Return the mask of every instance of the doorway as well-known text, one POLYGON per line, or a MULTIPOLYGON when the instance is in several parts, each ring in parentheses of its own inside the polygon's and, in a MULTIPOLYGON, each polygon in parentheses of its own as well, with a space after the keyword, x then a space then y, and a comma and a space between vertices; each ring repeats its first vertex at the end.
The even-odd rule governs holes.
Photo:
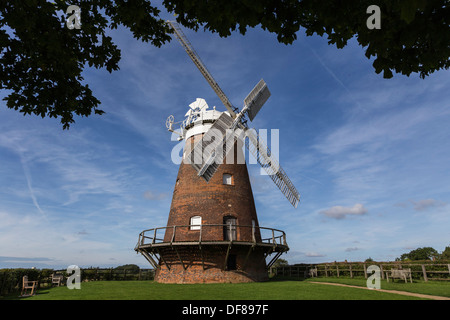
POLYGON ((237 219, 233 217, 229 216, 225 216, 223 220, 224 228, 224 240, 227 241, 232 241, 237 240, 237 219))

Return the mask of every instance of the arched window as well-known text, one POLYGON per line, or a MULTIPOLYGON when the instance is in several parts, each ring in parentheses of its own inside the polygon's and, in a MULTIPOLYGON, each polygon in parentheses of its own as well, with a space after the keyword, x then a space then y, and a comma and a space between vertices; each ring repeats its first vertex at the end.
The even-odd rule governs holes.
POLYGON ((232 175, 230 174, 224 173, 223 176, 223 184, 230 185, 234 184, 233 183, 232 179, 232 175))
POLYGON ((194 216, 190 218, 190 230, 200 230, 201 228, 202 218, 199 216, 194 216))

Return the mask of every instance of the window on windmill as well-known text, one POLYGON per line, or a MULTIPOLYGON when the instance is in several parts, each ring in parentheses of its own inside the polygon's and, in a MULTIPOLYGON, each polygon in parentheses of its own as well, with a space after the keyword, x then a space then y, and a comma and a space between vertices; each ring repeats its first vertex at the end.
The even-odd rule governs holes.
POLYGON ((223 174, 223 184, 230 185, 232 185, 232 175, 230 174, 223 174))
POLYGON ((195 217, 191 217, 190 222, 190 230, 199 230, 201 229, 201 225, 202 219, 200 216, 193 216, 195 217))

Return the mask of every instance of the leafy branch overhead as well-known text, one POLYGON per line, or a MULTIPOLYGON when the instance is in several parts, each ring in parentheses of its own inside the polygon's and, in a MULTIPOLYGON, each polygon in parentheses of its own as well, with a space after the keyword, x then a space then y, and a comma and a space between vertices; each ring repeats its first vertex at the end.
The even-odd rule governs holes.
MULTIPOLYGON (((122 25, 130 30, 135 38, 159 47, 171 40, 170 30, 160 16, 160 10, 149 1, 143 0, 56 0, 52 2, 45 0, 2 0, 0 8, 0 88, 5 89, 8 95, 4 98, 8 107, 29 114, 60 118, 64 129, 68 129, 76 116, 86 116, 104 113, 99 108, 100 102, 93 94, 87 83, 83 84, 82 71, 86 66, 105 69, 111 72, 119 69, 120 50, 106 33, 122 25), (69 5, 77 5, 81 10, 81 29, 70 29, 66 27, 66 10, 69 5)), ((225 37, 236 31, 244 35, 249 28, 258 27, 275 34, 280 43, 291 44, 297 40, 298 31, 302 30, 309 36, 316 34, 327 38, 330 44, 342 49, 353 37, 364 48, 366 56, 371 59, 376 73, 382 73, 385 78, 391 78, 394 72, 408 76, 412 73, 417 73, 423 78, 440 69, 448 69, 450 52, 450 6, 448 0, 339 0, 327 1, 305 0, 219 0, 214 2, 203 0, 165 0, 161 3, 169 12, 177 15, 177 21, 185 27, 196 30, 202 28, 225 37), (366 25, 366 8, 371 5, 378 5, 381 10, 381 30, 369 30, 366 25)))

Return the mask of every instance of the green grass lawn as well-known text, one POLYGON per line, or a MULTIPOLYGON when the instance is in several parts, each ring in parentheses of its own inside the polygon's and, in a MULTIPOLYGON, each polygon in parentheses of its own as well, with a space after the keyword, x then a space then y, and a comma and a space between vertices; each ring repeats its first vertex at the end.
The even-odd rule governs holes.
MULTIPOLYGON (((225 284, 163 284, 152 281, 104 281, 82 282, 80 290, 70 290, 64 286, 39 290, 37 295, 20 299, 29 300, 411 300, 419 298, 389 293, 372 290, 324 285, 311 283, 310 281, 325 281, 330 282, 335 281, 346 284, 366 286, 365 279, 323 278, 315 278, 305 281, 272 281, 260 283, 225 284)), ((381 289, 401 290, 450 297, 450 284, 432 282, 407 284, 399 282, 389 284, 382 280, 381 289)), ((18 299, 17 294, 6 298, 9 299, 18 299)))
MULTIPOLYGON (((413 283, 408 282, 406 283, 402 280, 396 280, 388 282, 385 280, 381 280, 380 289, 389 290, 393 290, 439 296, 448 297, 450 298, 450 282, 446 281, 427 281, 429 282, 413 280, 413 283)), ((317 278, 310 278, 306 281, 316 281, 338 283, 366 287, 366 279, 362 278, 351 278, 339 277, 341 278, 333 277, 321 277, 317 278)))

